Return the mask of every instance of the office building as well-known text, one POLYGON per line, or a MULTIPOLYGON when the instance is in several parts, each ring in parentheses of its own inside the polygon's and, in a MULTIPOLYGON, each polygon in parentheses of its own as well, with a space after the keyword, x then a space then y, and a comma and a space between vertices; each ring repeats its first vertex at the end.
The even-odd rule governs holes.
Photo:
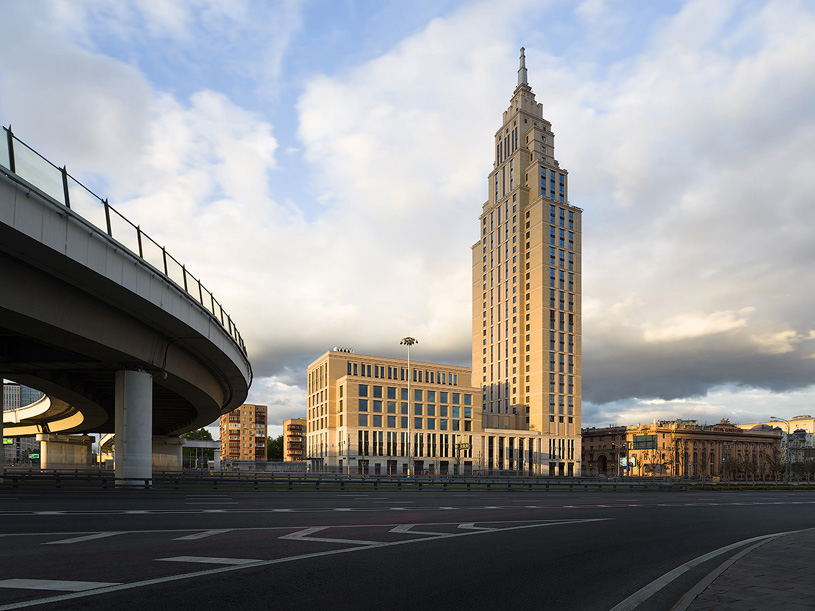
POLYGON ((479 218, 480 239, 472 248, 473 285, 472 358, 473 384, 482 388, 483 426, 497 437, 502 430, 526 431, 535 447, 532 453, 535 472, 548 475, 580 474, 581 378, 581 209, 570 204, 568 197, 568 173, 555 158, 555 136, 528 82, 523 48, 517 84, 494 141, 494 166, 488 177, 488 199, 479 218))
POLYGON ((221 461, 246 461, 265 462, 267 458, 267 406, 250 404, 244 404, 220 418, 221 461))
POLYGON ((347 349, 336 348, 325 353, 309 365, 307 372, 307 455, 310 469, 379 474, 408 474, 411 465, 417 474, 471 473, 475 464, 484 462, 483 449, 479 448, 481 428, 480 389, 472 386, 469 368, 411 360, 409 369, 407 360, 356 354, 347 349))
POLYGON ((302 418, 294 418, 283 421, 283 458, 284 462, 299 461, 305 460, 306 424, 306 419, 302 418))
POLYGON ((41 391, 22 385, 12 382, 5 381, 3 385, 3 407, 4 411, 20 408, 35 402, 44 396, 41 391))

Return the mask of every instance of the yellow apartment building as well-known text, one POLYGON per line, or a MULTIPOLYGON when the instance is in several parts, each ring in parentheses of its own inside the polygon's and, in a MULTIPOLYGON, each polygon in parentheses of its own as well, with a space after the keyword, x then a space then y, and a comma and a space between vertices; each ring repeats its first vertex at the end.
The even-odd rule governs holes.
POLYGON ((283 458, 284 462, 297 461, 305 461, 306 426, 306 419, 302 418, 295 418, 293 419, 288 419, 283 422, 284 435, 283 440, 283 458))
POLYGON ((250 404, 245 404, 220 417, 219 426, 221 445, 221 461, 267 461, 267 406, 250 404))
POLYGON ((521 48, 518 83, 494 140, 494 165, 488 177, 488 200, 481 208, 479 241, 472 247, 472 355, 473 385, 481 385, 484 428, 496 430, 519 430, 537 434, 546 456, 544 473, 550 475, 575 475, 580 473, 582 308, 581 289, 581 209, 568 203, 568 173, 555 158, 555 139, 551 123, 543 117, 543 109, 528 83, 524 52, 521 48))

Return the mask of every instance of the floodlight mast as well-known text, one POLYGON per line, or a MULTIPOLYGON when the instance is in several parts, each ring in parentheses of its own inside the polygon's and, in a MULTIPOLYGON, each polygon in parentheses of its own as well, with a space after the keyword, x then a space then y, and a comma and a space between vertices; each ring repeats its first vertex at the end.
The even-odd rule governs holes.
POLYGON ((410 477, 414 476, 411 458, 411 449, 410 404, 411 400, 410 387, 411 376, 410 361, 410 347, 413 345, 418 343, 418 340, 408 336, 403 338, 399 344, 407 346, 407 390, 408 398, 407 405, 408 409, 407 446, 408 476, 410 477))

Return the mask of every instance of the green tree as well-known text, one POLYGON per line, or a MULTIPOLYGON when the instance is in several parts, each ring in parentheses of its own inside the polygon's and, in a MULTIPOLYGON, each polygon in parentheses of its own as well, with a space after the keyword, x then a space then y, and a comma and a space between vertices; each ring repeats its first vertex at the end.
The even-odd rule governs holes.
POLYGON ((212 441, 213 439, 211 433, 205 428, 201 428, 190 432, 183 435, 183 437, 187 439, 194 440, 212 441))
POLYGON ((267 460, 272 461, 283 461, 283 435, 279 435, 278 437, 273 437, 269 436, 267 439, 267 460))
MULTIPOLYGON (((183 465, 187 467, 202 466, 202 464, 195 464, 198 459, 214 460, 214 450, 210 448, 192 448, 186 447, 182 449, 182 455, 183 465)), ((211 433, 205 428, 200 428, 182 435, 183 438, 196 441, 213 441, 211 433)))

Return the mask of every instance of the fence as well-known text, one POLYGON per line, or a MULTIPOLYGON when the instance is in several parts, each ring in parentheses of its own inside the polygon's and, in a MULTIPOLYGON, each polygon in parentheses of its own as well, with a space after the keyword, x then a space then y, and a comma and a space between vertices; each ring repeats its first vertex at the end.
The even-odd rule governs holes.
POLYGON ((100 232, 113 239, 194 300, 222 327, 243 353, 247 354, 245 344, 236 326, 210 291, 162 246, 156 242, 109 204, 107 199, 101 199, 68 173, 65 166, 59 168, 14 136, 10 126, 4 129, 6 136, 6 147, 0 141, 0 166, 9 170, 11 178, 32 188, 52 201, 72 211, 100 232))

